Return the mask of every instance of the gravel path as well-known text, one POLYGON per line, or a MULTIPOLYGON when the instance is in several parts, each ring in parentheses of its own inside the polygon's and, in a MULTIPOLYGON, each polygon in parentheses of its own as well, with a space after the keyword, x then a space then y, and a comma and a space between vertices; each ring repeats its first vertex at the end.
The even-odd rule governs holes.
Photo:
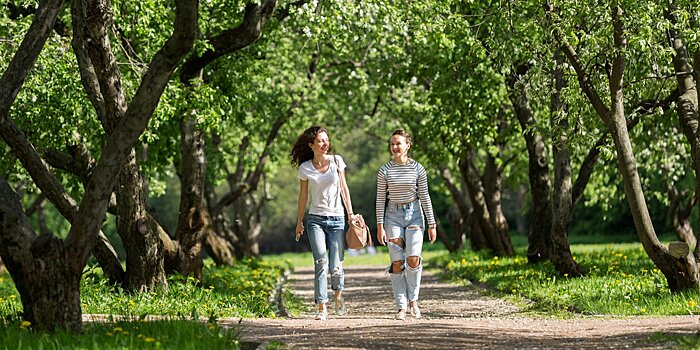
POLYGON ((517 307, 502 300, 485 296, 480 289, 472 285, 462 286, 440 282, 429 270, 424 271, 419 303, 425 317, 417 320, 410 317, 405 321, 393 320, 394 310, 390 281, 380 266, 346 267, 346 297, 349 314, 341 317, 332 314, 327 321, 315 321, 313 301, 313 267, 298 268, 290 277, 285 287, 309 305, 307 311, 296 317, 272 319, 255 319, 231 320, 236 323, 240 322, 244 347, 253 349, 262 344, 273 341, 282 342, 292 349, 516 349, 616 349, 624 348, 645 349, 670 349, 669 342, 654 342, 649 338, 657 333, 670 334, 694 334, 700 330, 700 316, 665 317, 661 318, 637 317, 620 319, 583 317, 565 320, 531 317, 520 314, 517 307))

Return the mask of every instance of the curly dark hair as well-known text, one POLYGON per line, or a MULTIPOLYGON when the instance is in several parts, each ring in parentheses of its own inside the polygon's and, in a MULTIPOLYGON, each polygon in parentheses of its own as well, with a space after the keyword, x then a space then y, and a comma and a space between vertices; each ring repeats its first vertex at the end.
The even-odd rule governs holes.
POLYGON ((312 126, 305 130, 298 138, 294 144, 290 153, 291 161, 291 166, 298 167, 304 162, 313 158, 313 150, 308 145, 309 143, 313 143, 319 132, 324 132, 328 135, 329 143, 328 153, 332 153, 332 149, 330 145, 331 137, 329 131, 325 128, 321 126, 312 126))

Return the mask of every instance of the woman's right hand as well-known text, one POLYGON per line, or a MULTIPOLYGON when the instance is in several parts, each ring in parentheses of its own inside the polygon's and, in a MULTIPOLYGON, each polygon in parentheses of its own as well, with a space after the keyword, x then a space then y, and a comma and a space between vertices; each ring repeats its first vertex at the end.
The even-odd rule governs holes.
POLYGON ((386 235, 382 225, 377 228, 377 241, 382 245, 386 245, 386 235))
POLYGON ((298 236, 302 235, 304 231, 304 226, 302 222, 298 222, 296 226, 295 232, 297 235, 298 236))

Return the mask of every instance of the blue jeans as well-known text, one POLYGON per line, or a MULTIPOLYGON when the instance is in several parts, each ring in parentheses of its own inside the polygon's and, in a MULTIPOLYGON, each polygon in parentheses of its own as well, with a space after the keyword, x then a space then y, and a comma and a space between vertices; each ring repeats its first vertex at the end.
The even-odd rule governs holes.
POLYGON ((392 263, 400 260, 403 264, 401 273, 396 273, 389 267, 395 301, 397 309, 407 309, 407 301, 418 301, 422 271, 422 257, 423 231, 424 223, 422 209, 419 200, 410 203, 400 204, 389 202, 385 211, 384 226, 388 240, 399 238, 404 240, 404 248, 392 242, 387 243, 392 263), (416 268, 406 264, 406 257, 419 257, 419 264, 416 268))
POLYGON ((310 214, 307 220, 308 236, 314 260, 314 268, 315 272, 314 285, 314 300, 316 304, 326 304, 329 300, 327 291, 328 285, 328 273, 330 264, 331 278, 331 286, 333 291, 342 291, 344 288, 344 273, 342 265, 344 258, 344 251, 345 239, 344 235, 345 221, 344 216, 322 216, 310 214))

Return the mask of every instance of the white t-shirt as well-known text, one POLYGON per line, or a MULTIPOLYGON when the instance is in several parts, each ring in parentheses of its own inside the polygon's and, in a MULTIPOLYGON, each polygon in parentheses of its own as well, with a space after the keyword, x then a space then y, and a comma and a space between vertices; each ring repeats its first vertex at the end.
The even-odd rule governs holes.
POLYGON ((336 168, 336 163, 330 155, 325 155, 325 159, 330 160, 330 164, 327 171, 324 173, 319 172, 313 165, 311 160, 306 161, 301 164, 298 170, 298 178, 302 180, 308 180, 308 188, 311 199, 311 205, 309 211, 310 214, 325 216, 344 216, 344 210, 342 204, 339 175, 336 169, 339 168, 342 172, 347 167, 341 156, 335 155, 338 164, 336 168))

